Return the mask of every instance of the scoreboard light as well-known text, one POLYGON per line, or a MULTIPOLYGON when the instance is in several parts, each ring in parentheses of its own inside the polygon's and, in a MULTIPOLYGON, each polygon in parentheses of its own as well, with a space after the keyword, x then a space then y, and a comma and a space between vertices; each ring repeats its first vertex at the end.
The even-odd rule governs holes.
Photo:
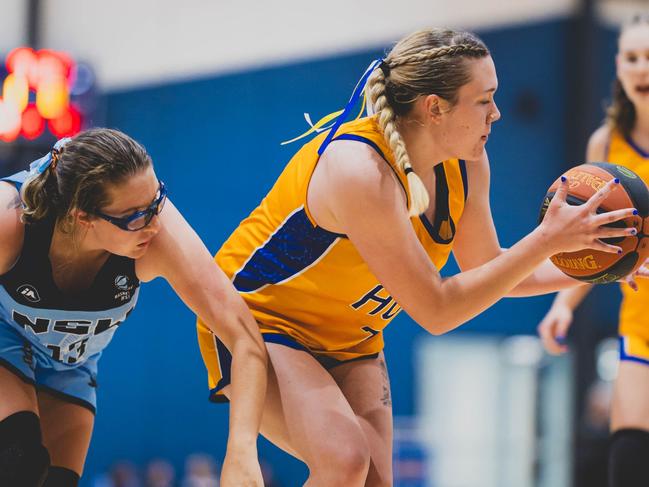
POLYGON ((64 113, 57 118, 48 120, 47 125, 50 131, 58 138, 71 136, 77 133, 81 130, 82 121, 82 117, 80 113, 73 105, 69 105, 64 113))
POLYGON ((61 76, 51 76, 46 78, 42 78, 39 82, 39 86, 36 92, 36 107, 44 119, 53 119, 63 115, 69 105, 69 93, 66 80, 61 76))
POLYGON ((8 73, 15 73, 26 78, 27 78, 30 88, 37 88, 38 72, 38 58, 35 51, 33 49, 25 47, 21 47, 13 50, 9 53, 6 59, 6 67, 8 73))
POLYGON ((29 86, 26 77, 15 73, 10 73, 5 79, 3 85, 2 96, 3 100, 13 102, 18 110, 22 112, 27 106, 29 99, 29 86))
POLYGON ((11 51, 6 58, 6 77, 1 81, 2 91, 0 101, 0 141, 11 142, 21 135, 29 140, 34 140, 44 133, 45 127, 57 138, 74 135, 81 130, 83 120, 82 111, 71 102, 71 93, 75 85, 77 65, 67 53, 46 49, 36 50, 26 47, 20 47, 11 51))
POLYGON ((21 115, 16 106, 12 103, 0 100, 0 140, 6 142, 10 142, 16 139, 20 133, 21 127, 21 115))
POLYGON ((39 137, 43 133, 45 126, 45 121, 34 104, 30 104, 22 114, 21 132, 24 137, 29 140, 33 140, 39 137))

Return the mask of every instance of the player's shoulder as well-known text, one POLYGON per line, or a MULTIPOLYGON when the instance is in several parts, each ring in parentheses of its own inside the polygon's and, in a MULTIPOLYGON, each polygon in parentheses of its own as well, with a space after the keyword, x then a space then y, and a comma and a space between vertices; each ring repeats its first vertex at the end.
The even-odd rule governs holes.
POLYGON ((0 180, 0 198, 4 199, 9 198, 13 199, 20 194, 15 186, 15 185, 10 182, 0 180))
POLYGON ((22 205, 19 190, 12 184, 5 181, 0 181, 0 222, 3 222, 9 219, 14 220, 18 218, 19 220, 22 213, 22 205))
POLYGON ((22 206, 18 190, 11 184, 6 182, 0 181, 0 274, 6 272, 13 264, 17 258, 22 246, 24 231, 24 226, 21 220, 22 210, 22 206))
MULTIPOLYGON (((322 205, 326 212, 336 215, 335 219, 340 223, 344 220, 357 218, 360 214, 371 215, 380 213, 383 219, 387 221, 389 209, 393 209, 401 215, 405 210, 407 203, 407 195, 394 167, 376 150, 368 144, 350 140, 338 140, 329 145, 318 163, 309 188, 309 203, 311 207, 322 205)), ((346 233, 346 228, 338 228, 337 233, 346 233)))
POLYGON ((395 168, 374 148, 367 144, 350 140, 338 140, 329 145, 323 154, 318 164, 323 166, 330 184, 338 190, 345 191, 351 187, 366 194, 375 192, 380 193, 389 187, 398 187, 399 183, 395 168))
POLYGON ((587 159, 590 161, 606 161, 608 149, 612 134, 611 126, 605 124, 601 126, 593 132, 589 139, 587 147, 587 159))
POLYGON ((327 148, 321 156, 321 161, 327 161, 331 164, 340 164, 340 168, 352 173, 358 170, 364 171, 377 166, 380 168, 386 165, 386 161, 381 153, 375 148, 369 144, 353 140, 334 140, 327 148))

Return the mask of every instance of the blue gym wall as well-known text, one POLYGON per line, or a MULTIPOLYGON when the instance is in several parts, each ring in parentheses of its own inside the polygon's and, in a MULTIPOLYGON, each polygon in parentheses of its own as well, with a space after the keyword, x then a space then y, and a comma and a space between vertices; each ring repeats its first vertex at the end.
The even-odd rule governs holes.
MULTIPOLYGON (((145 145, 153 157, 159 177, 167 183, 171 197, 213 253, 241 220, 251 211, 268 190, 298 145, 280 146, 280 142, 306 130, 302 114, 306 111, 315 119, 342 106, 368 63, 381 54, 380 49, 348 55, 224 76, 108 94, 105 99, 106 125, 124 130, 145 145)), ((101 360, 98 417, 82 486, 89 486, 89 479, 117 459, 127 458, 141 465, 155 456, 169 459, 180 469, 187 454, 203 450, 223 458, 227 428, 227 406, 208 404, 206 376, 198 350, 193 316, 163 281, 145 284, 137 310, 119 332, 101 360)), ((567 60, 565 51, 570 25, 567 21, 554 21, 481 33, 495 59, 501 85, 496 96, 502 115, 487 145, 492 167, 492 209, 503 247, 511 245, 534 227, 544 191, 567 164, 565 126, 567 60)), ((387 329, 387 356, 391 372, 395 415, 414 414, 413 342, 424 334, 404 313, 387 329)), ((462 328, 470 333, 533 333, 551 298, 542 298, 505 300, 462 328)), ((297 485, 307 470, 264 442, 259 453, 273 464, 281 481, 288 486, 297 485)), ((604 97, 612 71, 612 46, 605 55, 598 86, 604 97)), ((610 47, 610 34, 603 34, 602 41, 610 47)))

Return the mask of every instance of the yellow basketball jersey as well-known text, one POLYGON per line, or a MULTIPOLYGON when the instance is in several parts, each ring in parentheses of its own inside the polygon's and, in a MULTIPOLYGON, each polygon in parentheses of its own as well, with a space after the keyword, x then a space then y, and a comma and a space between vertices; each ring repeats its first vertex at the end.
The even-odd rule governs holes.
MULTIPOLYGON (((339 360, 346 360, 379 352, 383 347, 382 330, 402 309, 383 287, 346 236, 330 232, 318 226, 310 214, 307 202, 307 188, 319 158, 318 149, 326 136, 324 132, 302 147, 291 160, 261 204, 238 227, 217 253, 215 260, 229 277, 248 305, 259 324, 262 333, 284 334, 316 355, 323 355, 339 360)), ((424 216, 410 218, 419 240, 437 269, 444 267, 451 251, 457 223, 461 219, 467 192, 467 179, 464 161, 453 159, 435 166, 436 188, 435 217, 432 223, 424 216)), ((393 170, 410 201, 407 177, 396 168, 393 156, 374 117, 361 119, 341 125, 333 140, 351 140, 370 145, 393 170)), ((203 355, 211 375, 211 388, 220 379, 212 372, 218 365, 218 350, 206 326, 199 321, 199 339, 203 355)))
MULTIPOLYGON (((649 314, 647 310, 649 303, 649 283, 647 279, 637 279, 638 291, 634 291, 626 284, 621 285, 623 297, 620 313, 619 334, 624 335, 638 335, 649 340, 649 314)), ((632 140, 626 138, 616 130, 611 133, 607 157, 608 161, 629 168, 641 177, 645 183, 649 185, 649 155, 636 146, 632 140)))

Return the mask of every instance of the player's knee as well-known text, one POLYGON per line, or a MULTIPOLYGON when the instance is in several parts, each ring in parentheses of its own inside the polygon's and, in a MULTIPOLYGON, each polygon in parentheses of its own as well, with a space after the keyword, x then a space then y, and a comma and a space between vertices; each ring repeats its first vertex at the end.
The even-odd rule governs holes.
POLYGON ((638 479, 645 479, 649 478, 649 464, 647 460, 649 457, 649 431, 631 428, 617 430, 612 436, 609 454, 609 483, 611 487, 629 487, 638 485, 638 479))
POLYGON ((43 445, 39 418, 35 413, 28 411, 22 411, 9 416, 0 422, 0 485, 9 485, 17 487, 40 487, 47 473, 50 461, 48 451, 43 445))
MULTIPOLYGON (((354 485, 357 480, 366 478, 370 463, 370 449, 364 436, 361 434, 353 438, 347 438, 338 442, 330 442, 324 447, 325 451, 319 453, 322 457, 327 459, 327 466, 328 474, 333 474, 335 478, 331 481, 337 485, 354 485)), ((337 436, 332 435, 333 439, 337 436)))
POLYGON ((42 487, 77 487, 80 477, 77 473, 72 470, 62 467, 53 466, 49 468, 46 480, 42 487))
POLYGON ((344 475, 354 478, 360 475, 366 476, 370 465, 370 452, 366 442, 362 441, 343 449, 339 465, 342 465, 342 471, 344 475))

